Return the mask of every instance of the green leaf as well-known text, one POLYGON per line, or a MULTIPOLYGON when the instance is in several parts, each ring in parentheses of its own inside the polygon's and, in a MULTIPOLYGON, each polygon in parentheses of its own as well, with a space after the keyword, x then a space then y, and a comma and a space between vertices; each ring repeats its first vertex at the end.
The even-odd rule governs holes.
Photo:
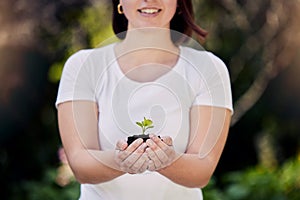
POLYGON ((147 129, 155 127, 151 125, 153 124, 152 120, 148 119, 144 117, 144 120, 140 122, 136 122, 136 124, 142 128, 142 133, 144 134, 147 129))
POLYGON ((153 122, 149 119, 148 119, 144 120, 145 127, 146 126, 148 126, 152 125, 153 122))
POLYGON ((143 127, 143 124, 140 122, 136 122, 137 125, 141 127, 143 127))
POLYGON ((150 126, 146 127, 146 130, 152 128, 154 128, 154 126, 150 126))

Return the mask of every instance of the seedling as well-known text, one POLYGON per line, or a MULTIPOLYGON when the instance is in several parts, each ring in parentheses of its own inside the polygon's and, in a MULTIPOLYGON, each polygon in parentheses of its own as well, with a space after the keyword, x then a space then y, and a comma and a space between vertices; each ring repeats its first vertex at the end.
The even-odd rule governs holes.
POLYGON ((147 129, 149 129, 155 127, 151 124, 153 124, 152 120, 148 119, 147 120, 144 116, 144 120, 140 122, 136 122, 136 124, 142 128, 142 134, 144 135, 147 129))
POLYGON ((129 136, 127 139, 127 142, 129 146, 134 140, 135 140, 139 138, 142 138, 145 143, 147 139, 151 139, 150 138, 148 134, 145 134, 148 129, 154 128, 152 120, 148 119, 144 117, 144 120, 140 122, 136 122, 136 123, 140 128, 141 126, 142 132, 142 134, 138 135, 129 136))

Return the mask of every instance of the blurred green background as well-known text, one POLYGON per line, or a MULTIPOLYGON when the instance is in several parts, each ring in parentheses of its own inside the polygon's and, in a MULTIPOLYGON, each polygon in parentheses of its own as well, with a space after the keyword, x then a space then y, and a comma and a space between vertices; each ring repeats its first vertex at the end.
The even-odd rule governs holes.
MULTIPOLYGON (((209 184, 203 191, 206 200, 266 200, 300 200, 300 46, 300 0, 194 0, 196 21, 210 33, 204 47, 221 57, 227 65, 231 75, 234 105, 235 110, 227 144, 214 176, 209 184)), ((80 49, 96 47, 100 43, 113 35, 111 27, 111 1, 107 0, 98 1, 94 0, 1 0, 0 7, 0 176, 1 199, 21 200, 56 199, 77 199, 79 191, 79 186, 70 175, 68 167, 60 160, 58 150, 61 146, 57 125, 56 110, 54 106, 59 81, 64 62, 73 53, 80 49)))

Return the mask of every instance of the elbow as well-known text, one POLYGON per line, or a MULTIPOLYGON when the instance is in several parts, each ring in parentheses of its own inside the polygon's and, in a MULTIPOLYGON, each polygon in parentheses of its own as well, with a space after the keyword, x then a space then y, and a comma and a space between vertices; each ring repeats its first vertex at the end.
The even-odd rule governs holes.
POLYGON ((210 180, 212 176, 213 175, 208 174, 206 175, 201 175, 197 180, 193 181, 190 182, 190 183, 186 185, 186 187, 193 188, 203 188, 207 186, 210 181, 210 180))
POLYGON ((198 185, 199 188, 203 188, 207 186, 210 181, 210 177, 208 178, 207 178, 201 181, 198 185))
POLYGON ((87 175, 86 177, 81 170, 75 167, 71 167, 72 169, 73 175, 76 181, 81 184, 88 184, 89 182, 88 177, 87 179, 87 175))
POLYGON ((210 180, 210 178, 203 178, 199 179, 199 180, 195 182, 191 182, 187 184, 185 184, 185 187, 192 188, 203 188, 207 186, 210 180))
POLYGON ((213 171, 210 173, 208 173, 201 178, 201 180, 198 185, 199 188, 203 188, 207 186, 209 183, 212 177, 213 173, 213 171))
POLYGON ((82 178, 84 177, 80 177, 76 176, 78 177, 75 176, 76 181, 81 184, 98 184, 98 182, 90 180, 91 179, 82 178))
POLYGON ((91 175, 82 165, 79 165, 73 162, 70 162, 70 167, 72 171, 74 177, 77 182, 81 184, 95 184, 99 183, 95 180, 94 175, 92 178, 91 175))
POLYGON ((76 155, 70 156, 70 158, 68 164, 73 174, 74 179, 79 183, 82 184, 96 184, 100 182, 94 179, 97 177, 92 173, 93 170, 89 162, 82 162, 82 159, 78 159, 78 158, 82 157, 75 154, 76 155))
POLYGON ((83 172, 78 172, 74 171, 74 177, 77 182, 81 184, 97 184, 100 182, 95 180, 94 179, 94 178, 84 174, 83 172))
POLYGON ((81 174, 83 173, 78 172, 75 172, 74 170, 74 177, 77 182, 81 184, 90 184, 90 180, 85 176, 81 174))

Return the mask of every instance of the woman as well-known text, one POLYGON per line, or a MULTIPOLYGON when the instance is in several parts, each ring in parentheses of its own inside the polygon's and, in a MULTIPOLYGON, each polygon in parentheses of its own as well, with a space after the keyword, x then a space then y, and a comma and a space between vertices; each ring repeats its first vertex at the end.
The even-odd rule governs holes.
POLYGON ((118 0, 113 2, 114 9, 113 18, 114 31, 122 41, 96 49, 83 50, 73 55, 66 63, 60 85, 56 104, 61 138, 71 167, 77 180, 81 183, 81 199, 152 199, 202 199, 201 189, 209 182, 221 155, 227 137, 232 110, 230 83, 228 73, 222 61, 209 52, 197 50, 179 45, 195 32, 200 39, 205 39, 206 33, 193 22, 192 4, 190 0, 118 0), (146 142, 139 138, 128 146, 125 137, 138 132, 134 123, 144 117, 151 118, 155 124, 150 137, 146 142))

